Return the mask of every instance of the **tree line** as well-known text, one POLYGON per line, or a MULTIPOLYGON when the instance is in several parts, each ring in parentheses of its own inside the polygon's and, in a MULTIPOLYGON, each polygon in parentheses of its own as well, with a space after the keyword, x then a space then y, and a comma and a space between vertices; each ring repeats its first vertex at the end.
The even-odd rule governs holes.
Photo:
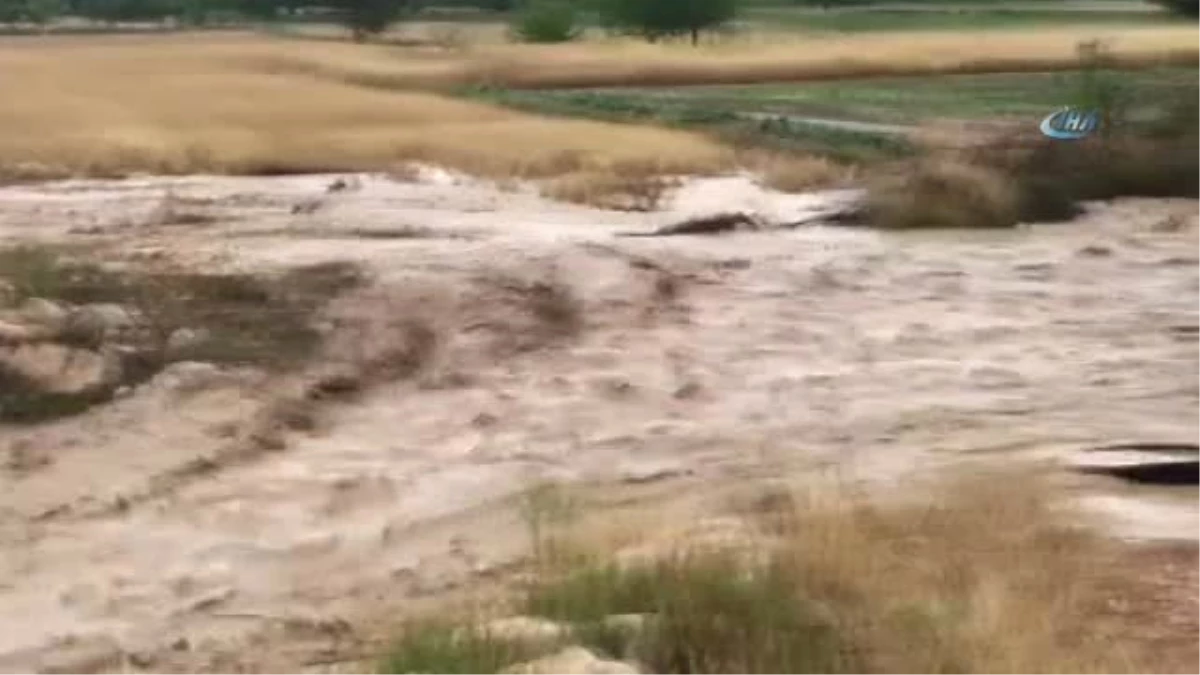
POLYGON ((598 24, 609 30, 635 34, 651 41, 689 34, 695 41, 701 32, 721 25, 733 19, 738 0, 199 0, 0 0, 0 23, 45 25, 65 15, 104 23, 173 21, 182 25, 287 20, 316 16, 343 24, 360 40, 385 31, 391 24, 430 6, 441 8, 455 7, 509 13, 516 37, 531 41, 560 41, 576 37, 583 22, 598 24))
MULTIPOLYGON (((527 41, 554 42, 574 39, 584 24, 598 25, 611 32, 637 35, 649 41, 687 36, 695 43, 703 32, 720 28, 735 18, 741 0, 0 0, 0 24, 47 24, 62 16, 74 16, 105 23, 170 20, 179 24, 196 26, 254 21, 290 20, 313 15, 345 25, 359 41, 386 30, 390 25, 426 7, 456 7, 507 13, 511 18, 514 37, 527 41)), ((1196 17, 1199 0, 1154 0, 1176 13, 1196 17)), ((780 0, 780 4, 805 4, 821 6, 888 0, 780 0)))

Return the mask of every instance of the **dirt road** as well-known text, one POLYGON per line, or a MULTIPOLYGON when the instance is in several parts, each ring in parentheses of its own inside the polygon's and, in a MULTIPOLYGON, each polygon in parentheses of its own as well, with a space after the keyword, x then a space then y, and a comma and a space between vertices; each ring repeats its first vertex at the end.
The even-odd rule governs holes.
MULTIPOLYGON (((332 177, 148 179, 13 187, 0 190, 0 240, 78 243, 115 262, 168 256, 203 269, 267 269, 342 258, 359 261, 378 275, 375 289, 345 301, 342 309, 419 315, 439 331, 438 355, 418 377, 381 386, 356 403, 334 406, 320 429, 290 434, 285 447, 190 475, 173 470, 218 452, 229 426, 256 414, 270 397, 268 384, 254 374, 230 374, 189 392, 174 370, 85 415, 34 427, 0 426, 0 451, 9 453, 0 502, 0 669, 290 669, 304 667, 348 634, 340 619, 399 610, 496 571, 520 553, 525 541, 505 498, 536 480, 603 481, 695 496, 735 482, 817 472, 899 488, 931 470, 960 463, 1060 460, 1083 446, 1127 440, 1192 441, 1198 436, 1196 202, 1134 199, 1095 207, 1076 223, 1007 231, 895 234, 824 227, 706 237, 616 238, 616 232, 656 226, 689 214, 743 208, 783 219, 820 206, 831 197, 766 194, 740 176, 691 183, 662 214, 621 214, 570 206, 431 173, 420 184, 365 177, 342 192, 325 194, 332 177), (570 335, 523 342, 532 328, 513 317, 499 277, 563 287, 581 323, 570 335), (169 191, 211 217, 200 224, 156 225, 149 216, 169 191), (1188 214, 1181 228, 1163 228, 1172 212, 1188 214), (17 468, 16 455, 44 460, 17 468)), ((1126 534, 1187 538, 1197 533, 1196 496, 1105 490, 1104 499, 1137 499, 1144 517, 1120 523, 1126 534)), ((1094 483, 1079 483, 1078 495, 1096 495, 1094 483)))

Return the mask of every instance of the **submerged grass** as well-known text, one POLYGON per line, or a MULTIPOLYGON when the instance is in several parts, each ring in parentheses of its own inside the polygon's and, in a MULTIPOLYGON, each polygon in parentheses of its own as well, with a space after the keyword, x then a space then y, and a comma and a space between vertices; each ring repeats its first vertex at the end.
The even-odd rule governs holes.
POLYGON ((456 674, 495 673, 509 665, 523 661, 538 655, 538 651, 520 643, 501 639, 488 633, 446 623, 413 624, 401 631, 401 635, 380 664, 379 673, 433 673, 456 674))
POLYGON ((853 672, 858 670, 829 617, 798 594, 796 579, 771 566, 748 571, 733 554, 706 553, 695 555, 682 554, 645 566, 627 569, 614 565, 587 569, 533 591, 526 611, 574 624, 577 638, 589 647, 612 658, 631 658, 657 673, 803 672, 853 672), (610 615, 643 615, 649 622, 636 636, 604 621, 610 615))
MULTIPOLYGON (((119 387, 139 384, 175 361, 195 361, 260 367, 277 372, 298 370, 307 364, 323 342, 312 318, 331 298, 363 282, 364 274, 350 263, 326 263, 298 268, 276 276, 233 273, 200 273, 169 268, 131 269, 102 265, 84 256, 68 254, 48 247, 27 245, 0 249, 0 284, 10 289, 14 303, 35 300, 52 303, 63 315, 62 326, 42 326, 43 340, 71 349, 103 354, 116 345, 119 376, 82 390, 58 391, 37 382, 0 359, 0 422, 35 422, 74 414, 111 399, 119 387), (121 329, 120 343, 113 343, 108 330, 84 319, 79 307, 87 305, 108 306, 129 317, 130 326, 121 329)), ((20 350, 20 343, 0 348, 20 350)))

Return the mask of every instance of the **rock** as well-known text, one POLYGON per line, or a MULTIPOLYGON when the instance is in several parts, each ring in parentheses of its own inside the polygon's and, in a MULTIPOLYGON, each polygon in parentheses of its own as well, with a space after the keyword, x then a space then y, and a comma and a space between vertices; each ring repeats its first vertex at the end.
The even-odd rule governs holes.
POLYGON ((651 483, 691 474, 687 468, 675 463, 638 462, 623 466, 620 470, 620 477, 623 482, 631 484, 642 484, 651 483))
POLYGON ((61 331, 66 322, 68 311, 56 303, 42 298, 29 298, 19 307, 18 311, 21 317, 25 322, 43 327, 54 332, 61 331))
POLYGON ((688 382, 677 388, 673 393, 673 397, 677 400, 691 400, 696 398, 703 392, 703 388, 699 383, 693 382, 688 382))
POLYGON ((54 673, 72 673, 103 672, 119 665, 124 655, 119 645, 113 638, 105 636, 67 639, 53 648, 45 651, 35 671, 29 672, 54 673))
POLYGON ((113 303, 100 303, 82 306, 67 313, 62 330, 63 335, 86 343, 97 344, 120 335, 134 327, 135 321, 132 313, 123 306, 113 303))
POLYGON ((491 621, 477 628, 480 633, 501 641, 534 646, 546 646, 553 645, 565 639, 569 633, 569 627, 544 618, 524 616, 514 616, 491 621))
POLYGON ((209 339, 211 335, 208 330, 183 327, 172 331, 165 344, 166 356, 169 360, 174 360, 184 355, 209 339))
POLYGON ((0 279, 0 309, 10 308, 16 305, 18 297, 17 291, 14 285, 6 280, 0 279))
POLYGON ((38 326, 33 327, 1 320, 0 321, 0 346, 9 345, 16 345, 37 340, 48 336, 45 328, 38 326))
POLYGON ((642 651, 645 644, 644 639, 647 629, 656 618, 654 614, 646 614, 630 613, 610 615, 602 619, 602 625, 606 632, 612 633, 619 637, 623 651, 619 656, 626 658, 631 658, 642 651))
POLYGON ((1156 232, 1179 232, 1196 226, 1196 221, 1195 216, 1189 213, 1174 213, 1150 225, 1150 230, 1156 232))
POLYGON ((490 428, 499 422, 499 418, 495 415, 487 412, 481 412, 474 417, 471 422, 471 425, 476 428, 490 428))
POLYGON ((1090 244, 1081 248, 1077 251, 1077 255, 1084 257, 1108 257, 1113 255, 1113 251, 1110 247, 1100 244, 1090 244))
POLYGON ((0 349, 0 365, 18 374, 48 392, 67 394, 83 394, 115 387, 122 379, 122 369, 120 359, 110 353, 101 354, 91 350, 79 349, 52 343, 27 343, 8 350, 0 349))
POLYGON ((23 476, 48 466, 53 462, 52 456, 43 448, 36 447, 25 438, 11 443, 6 457, 0 466, 10 473, 17 476, 23 476))
POLYGON ((219 606, 235 596, 236 592, 232 587, 220 587, 212 590, 190 599, 174 610, 175 615, 198 612, 205 612, 219 606))
POLYGON ((154 658, 152 653, 148 652, 132 652, 126 655, 130 665, 143 670, 147 669, 153 664, 154 658))
POLYGON ((631 614, 620 614, 610 615, 604 618, 603 623, 605 628, 615 630, 627 634, 633 634, 642 632, 653 615, 647 614, 629 613, 631 614))
POLYGON ((591 674, 600 675, 623 675, 640 673, 638 669, 626 662, 601 659, 588 650, 577 646, 569 647, 549 656, 512 666, 500 672, 512 674, 550 674, 573 675, 591 674))
POLYGON ((211 363, 191 361, 180 361, 168 365, 154 377, 150 384, 153 387, 158 388, 178 394, 188 394, 193 393, 214 387, 226 381, 228 374, 219 367, 211 363))

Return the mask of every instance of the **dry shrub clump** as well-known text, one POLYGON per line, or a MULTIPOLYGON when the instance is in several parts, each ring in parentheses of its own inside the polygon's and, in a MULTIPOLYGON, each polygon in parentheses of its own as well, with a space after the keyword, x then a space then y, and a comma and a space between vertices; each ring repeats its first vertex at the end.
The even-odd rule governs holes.
POLYGON ((868 188, 867 215, 875 226, 890 229, 941 228, 985 228, 1008 227, 1016 223, 1018 196, 1007 175, 996 170, 948 158, 926 157, 896 167, 892 170, 874 177, 868 188))
POLYGON ((1200 191, 1200 153, 1198 149, 1197 123, 1173 123, 1167 132, 1137 130, 1120 130, 1070 143, 1057 142, 1044 139, 1007 139, 975 151, 974 161, 1004 173, 1013 184, 1019 197, 1018 214, 1022 221, 1053 221, 1071 217, 1078 211, 1078 201, 1110 199, 1121 196, 1170 197, 1195 197, 1200 191))
POLYGON ((766 188, 782 192, 801 192, 818 189, 848 186, 856 176, 855 168, 823 157, 811 156, 768 154, 751 154, 742 159, 743 165, 755 174, 760 185, 766 188))
POLYGON ((603 658, 629 661, 645 672, 682 673, 775 672, 1129 672, 1146 668, 1186 669, 1186 654, 1148 648, 1146 632, 1113 611, 1113 579, 1131 579, 1129 568, 1112 569, 1122 546, 1063 522, 1051 485, 1023 473, 969 476, 932 486, 920 500, 884 503, 846 490, 771 493, 755 504, 736 535, 716 539, 673 540, 649 557, 574 555, 570 541, 585 536, 577 519, 561 521, 549 507, 539 509, 534 576, 510 610, 566 627, 540 643, 514 642, 487 632, 442 627, 406 631, 384 665, 383 672, 414 672, 413 667, 449 672, 495 672, 577 643, 603 658))
POLYGON ((943 485, 928 502, 886 507, 861 500, 812 496, 794 498, 772 514, 783 544, 774 561, 798 580, 806 595, 829 609, 863 665, 869 672, 985 672, 1108 671, 1128 668, 1128 656, 1105 641, 1094 611, 1102 576, 1105 544, 1096 537, 1065 525, 1054 509, 1050 485, 1029 476, 976 476, 943 485))
POLYGON ((1080 202, 1127 196, 1164 197, 1196 197, 1200 192, 1200 126, 1194 87, 1162 103, 1161 116, 1152 122, 1127 120, 1115 115, 1101 130, 1083 139, 1069 142, 1053 140, 1025 131, 1004 133, 981 144, 950 150, 931 150, 927 155, 893 166, 869 180, 867 214, 873 223, 884 228, 953 227, 1005 227, 1024 222, 1052 222, 1071 218, 1079 212, 1080 202))
POLYGON ((656 164, 644 162, 622 162, 603 169, 572 174, 543 182, 540 190, 543 195, 552 199, 583 204, 605 209, 625 211, 653 211, 659 209, 674 188, 678 187, 680 180, 676 177, 665 175, 656 164))

